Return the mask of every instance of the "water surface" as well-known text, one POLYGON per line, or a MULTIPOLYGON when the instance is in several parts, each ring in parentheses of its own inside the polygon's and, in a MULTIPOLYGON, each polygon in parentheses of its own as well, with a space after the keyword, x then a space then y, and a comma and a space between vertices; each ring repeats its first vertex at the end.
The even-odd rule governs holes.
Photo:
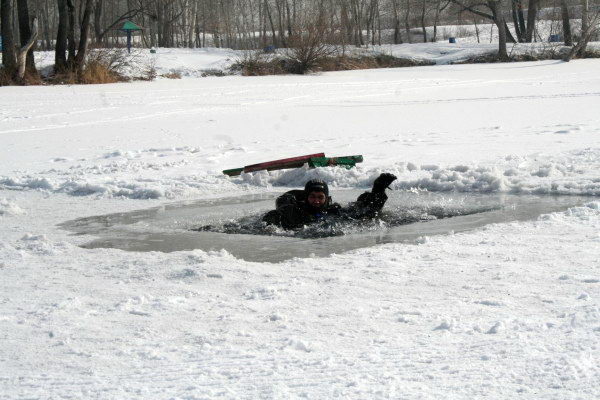
MULTIPOLYGON (((273 208, 275 199, 281 193, 274 193, 175 203, 148 209, 83 218, 63 223, 59 226, 80 235, 90 235, 90 241, 82 246, 88 248, 116 248, 129 251, 157 251, 168 252, 197 249, 207 251, 224 249, 235 256, 249 261, 266 262, 278 262, 296 257, 320 257, 384 243, 400 242, 414 243, 424 236, 440 235, 470 230, 494 223, 535 219, 542 214, 565 210, 570 207, 584 204, 589 198, 578 196, 552 196, 394 191, 389 193, 389 199, 380 220, 355 223, 346 221, 319 227, 312 226, 299 231, 270 230, 261 234, 252 234, 247 230, 224 229, 238 224, 258 220, 262 214, 273 208), (209 224, 213 231, 196 231, 192 230, 209 224)), ((351 190, 333 192, 334 199, 343 205, 355 199, 363 191, 351 190)))

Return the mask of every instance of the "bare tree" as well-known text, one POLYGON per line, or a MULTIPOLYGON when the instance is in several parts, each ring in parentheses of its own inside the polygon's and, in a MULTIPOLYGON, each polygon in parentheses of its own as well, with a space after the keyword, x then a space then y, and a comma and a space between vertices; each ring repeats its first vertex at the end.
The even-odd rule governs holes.
POLYGON ((535 24, 537 16, 539 0, 529 0, 529 3, 527 15, 527 26, 525 36, 525 41, 529 43, 533 41, 533 37, 535 28, 535 24))
MULTIPOLYGON (((19 51, 17 59, 18 65, 18 69, 17 76, 19 80, 23 80, 25 76, 26 68, 29 67, 27 62, 28 56, 34 44, 37 39, 38 33, 38 27, 37 18, 33 18, 32 24, 32 28, 29 32, 29 38, 27 42, 23 45, 19 51)), ((29 70, 33 73, 36 73, 35 67, 34 65, 33 70, 29 70)))
POLYGON ((86 53, 87 53, 91 17, 93 10, 93 0, 83 0, 81 5, 82 16, 79 26, 79 37, 77 42, 75 35, 76 21, 76 8, 73 0, 58 0, 59 23, 57 35, 55 54, 55 71, 60 73, 68 71, 77 72, 81 71, 84 65, 86 53), (68 51, 68 58, 66 54, 68 51))
MULTIPOLYGON (((264 48, 271 44, 277 47, 294 47, 306 27, 318 20, 325 27, 327 44, 360 46, 371 44, 413 42, 416 34, 421 34, 423 42, 438 40, 438 25, 461 25, 466 11, 471 14, 476 25, 483 19, 491 22, 494 33, 498 29, 498 47, 500 60, 508 59, 506 47, 509 42, 529 42, 538 37, 537 20, 548 16, 538 12, 541 6, 550 7, 549 3, 537 0, 207 0, 0 0, 2 12, 2 30, 6 47, 3 64, 17 66, 17 43, 21 49, 31 36, 30 10, 39 17, 39 39, 42 47, 55 49, 56 70, 73 71, 82 67, 89 42, 99 46, 116 47, 124 45, 120 25, 129 20, 145 28, 140 38, 142 45, 168 47, 202 47, 209 46, 248 49, 264 48), (18 28, 15 20, 8 15, 18 15, 18 28)), ((569 14, 572 0, 558 0, 556 11, 561 12, 564 38, 567 45, 572 44, 571 40, 569 14)), ((595 33, 587 28, 593 20, 589 15, 583 18, 582 32, 595 33)), ((33 70, 33 58, 27 57, 27 66, 33 70)), ((581 0, 586 14, 588 0, 581 0)), ((584 41, 579 48, 579 53, 585 50, 584 41)), ((31 48, 27 54, 34 54, 31 48)))
POLYGON ((583 0, 582 5, 582 25, 580 38, 578 41, 565 56, 563 60, 567 62, 574 58, 579 57, 584 55, 588 44, 591 39, 598 34, 600 28, 598 25, 600 22, 600 10, 596 9, 595 12, 590 15, 589 10, 589 5, 588 0, 583 0))
POLYGON ((290 48, 288 52, 288 57, 295 65, 290 69, 297 73, 302 74, 310 70, 322 59, 336 53, 336 49, 327 42, 331 32, 323 22, 323 18, 321 15, 315 23, 306 24, 302 30, 290 38, 290 48))
POLYGON ((57 0, 58 14, 58 22, 56 43, 55 50, 55 72, 62 72, 66 71, 68 67, 66 54, 67 50, 67 34, 69 22, 67 8, 67 0, 57 0))
POLYGON ((487 0, 487 4, 493 15, 493 20, 496 25, 498 29, 499 35, 499 49, 498 56, 501 61, 508 61, 509 59, 507 51, 507 30, 506 23, 503 12, 502 4, 502 0, 487 0))
MULTIPOLYGON (((21 47, 26 46, 30 42, 30 38, 33 36, 32 31, 32 26, 30 26, 31 19, 30 17, 28 4, 27 0, 17 0, 17 6, 19 26, 20 44, 21 47)), ((34 60, 35 39, 28 48, 26 55, 26 68, 33 73, 37 73, 34 60)), ((36 22, 36 31, 37 29, 37 19, 36 22)), ((37 37, 37 31, 36 33, 36 39, 37 37)))
POLYGON ((570 21, 570 17, 569 10, 567 4, 567 0, 560 0, 561 12, 562 21, 563 35, 564 42, 565 46, 571 46, 573 45, 571 29, 570 21))
POLYGON ((15 43, 13 31, 13 21, 12 17, 13 13, 12 0, 0 0, 0 12, 1 32, 3 39, 2 63, 4 67, 9 74, 12 74, 15 70, 17 66, 17 62, 15 48, 15 43))

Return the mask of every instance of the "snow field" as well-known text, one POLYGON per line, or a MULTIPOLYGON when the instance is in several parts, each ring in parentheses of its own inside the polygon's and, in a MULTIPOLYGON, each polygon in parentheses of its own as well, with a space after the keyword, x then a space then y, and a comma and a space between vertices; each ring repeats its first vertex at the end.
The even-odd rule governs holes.
POLYGON ((600 274, 600 213, 599 192, 600 136, 598 60, 583 60, 566 64, 553 62, 434 67, 259 78, 227 77, 95 86, 2 88, 0 101, 0 383, 3 398, 203 399, 306 398, 495 398, 591 399, 599 396, 600 274), (526 222, 493 225, 471 232, 424 238, 416 245, 388 244, 323 258, 296 259, 278 264, 245 262, 223 252, 130 253, 111 249, 86 250, 76 246, 88 238, 70 236, 55 225, 70 219, 157 206, 167 202, 265 192, 301 185, 310 177, 320 176, 337 188, 367 187, 381 170, 398 174, 394 189, 411 190, 530 193, 591 196, 588 204, 526 222), (318 151, 331 155, 364 154, 365 162, 355 169, 317 169, 248 174, 232 179, 221 175, 221 169, 318 151))
POLYGON ((349 397, 356 398, 435 398, 449 391, 457 398, 482 397, 511 398, 521 393, 538 398, 564 398, 565 393, 591 399, 597 390, 600 314, 597 305, 600 277, 597 265, 600 221, 600 203, 593 202, 584 207, 549 215, 535 222, 495 225, 477 232, 432 238, 419 245, 387 245, 323 259, 299 259, 283 264, 254 264, 239 261, 222 252, 138 253, 134 259, 116 250, 81 251, 68 243, 30 235, 1 247, 2 270, 9 293, 18 290, 33 294, 24 298, 3 298, 3 319, 11 329, 4 343, 4 386, 14 398, 61 397, 66 391, 75 397, 101 393, 104 398, 212 398, 284 398, 303 394, 317 398, 349 397), (577 255, 569 261, 556 257, 556 252, 577 255))
POLYGON ((272 185, 298 186, 316 173, 338 187, 368 186, 383 167, 403 176, 396 187, 407 188, 417 186, 430 190, 495 191, 598 195, 597 167, 598 119, 593 107, 600 94, 593 89, 598 79, 589 67, 597 64, 593 59, 570 64, 550 62, 476 66, 430 67, 376 71, 359 71, 303 77, 221 78, 85 87, 74 89, 70 87, 7 89, 1 133, 9 145, 0 165, 0 186, 10 189, 39 189, 54 193, 147 199, 191 197, 213 192, 245 190, 272 185), (261 173, 232 180, 221 174, 220 170, 272 159, 321 151, 329 155, 365 154, 366 162, 350 172, 341 169, 261 173), (52 139, 59 132, 72 147, 81 149, 76 157, 52 139), (12 90, 22 92, 22 101, 16 104, 9 99, 12 90), (457 153, 471 155, 466 164, 452 156, 457 153), (564 107, 565 100, 580 112, 576 115, 564 107), (33 149, 26 138, 34 138, 41 144, 33 149), (475 70, 481 71, 481 78, 472 76, 475 70), (39 91, 50 97, 35 97, 39 91), (558 155, 555 149, 570 151, 558 155))

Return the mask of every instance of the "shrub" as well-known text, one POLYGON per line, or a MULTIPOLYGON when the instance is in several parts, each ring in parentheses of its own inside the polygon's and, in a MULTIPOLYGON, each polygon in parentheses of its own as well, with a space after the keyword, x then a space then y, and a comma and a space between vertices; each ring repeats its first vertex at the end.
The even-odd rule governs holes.
POLYGON ((88 84, 100 84, 113 83, 126 80, 126 79, 113 71, 104 64, 96 60, 90 61, 92 62, 87 62, 83 70, 79 76, 79 83, 88 84))
POLYGON ((142 66, 141 71, 141 75, 136 78, 136 79, 146 81, 152 81, 156 78, 158 74, 156 68, 156 60, 155 58, 151 58, 146 64, 142 66))
POLYGON ((39 85, 44 84, 40 76, 37 72, 26 70, 23 79, 18 79, 15 72, 8 71, 8 70, 0 66, 0 87, 2 86, 23 85, 27 86, 32 85, 39 85))
MULTIPOLYGON (((552 44, 546 43, 534 47, 528 48, 524 51, 516 52, 516 54, 511 53, 509 56, 509 61, 514 62, 539 61, 546 60, 562 60, 565 55, 569 52, 570 48, 560 44, 552 44)), ((501 61, 496 52, 472 57, 462 61, 455 62, 455 64, 495 63, 501 61)), ((581 58, 600 58, 600 50, 594 49, 592 48, 587 50, 581 58)))
POLYGON ((337 71, 382 68, 393 68, 419 66, 433 65, 433 62, 421 61, 405 58, 400 58, 390 55, 379 53, 381 54, 354 56, 342 56, 328 57, 321 60, 318 64, 319 71, 337 71))
POLYGON ((201 74, 202 77, 207 77, 212 76, 221 77, 225 76, 230 75, 230 74, 220 69, 206 69, 208 70, 203 70, 201 74))
POLYGON ((169 73, 163 74, 161 76, 168 79, 181 79, 182 77, 181 73, 178 71, 170 71, 169 73))
POLYGON ((289 48, 286 52, 286 65, 283 67, 291 73, 299 74, 303 74, 315 69, 322 60, 334 56, 337 52, 337 48, 327 43, 329 34, 324 23, 318 22, 306 25, 300 32, 293 35, 289 41, 289 48))
POLYGON ((264 53, 263 51, 255 50, 253 51, 247 51, 242 54, 230 68, 231 72, 239 72, 245 76, 251 76, 274 75, 283 74, 287 73, 282 60, 272 53, 264 53))
POLYGON ((590 50, 589 46, 584 53, 582 57, 583 58, 600 58, 600 49, 595 48, 591 48, 590 50))
POLYGON ((130 59, 127 53, 122 49, 113 49, 97 48, 89 51, 82 69, 80 70, 68 69, 65 71, 57 74, 50 78, 50 82, 61 84, 100 84, 121 82, 130 80, 124 74, 125 69, 130 66, 130 59))

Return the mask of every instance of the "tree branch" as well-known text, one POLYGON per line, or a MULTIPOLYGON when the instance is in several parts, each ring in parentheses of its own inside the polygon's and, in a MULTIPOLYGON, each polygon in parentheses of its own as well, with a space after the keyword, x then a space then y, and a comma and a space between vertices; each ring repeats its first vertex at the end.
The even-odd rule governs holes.
POLYGON ((468 11, 472 13, 491 20, 494 20, 494 16, 492 15, 476 9, 471 6, 467 6, 469 5, 462 4, 462 2, 458 0, 451 0, 449 1, 463 8, 462 9, 461 11, 468 11))

